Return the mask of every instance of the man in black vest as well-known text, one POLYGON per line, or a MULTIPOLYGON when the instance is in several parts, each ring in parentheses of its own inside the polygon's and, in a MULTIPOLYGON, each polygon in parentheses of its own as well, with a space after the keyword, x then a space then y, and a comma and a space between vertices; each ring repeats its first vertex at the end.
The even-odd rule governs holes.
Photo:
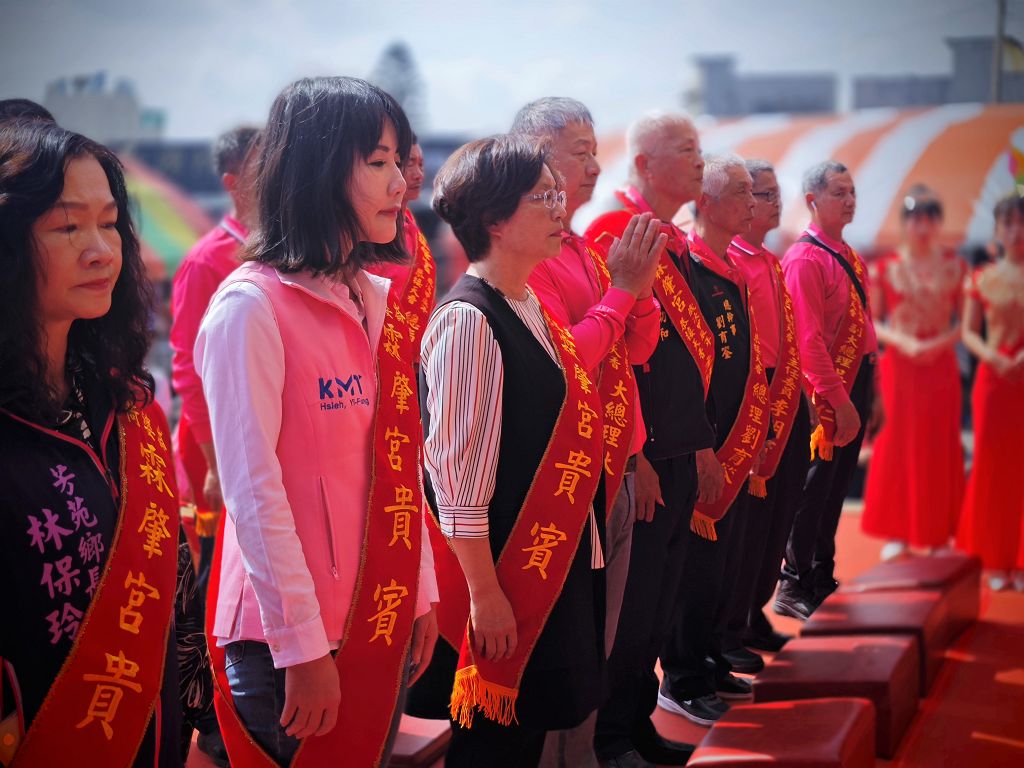
MULTIPOLYGON (((658 684, 654 668, 679 600, 690 518, 698 493, 698 474, 701 495, 717 496, 722 486, 722 474, 713 453, 714 432, 707 418, 701 374, 693 354, 663 310, 658 344, 648 363, 635 368, 647 439, 637 459, 636 486, 637 521, 634 527, 628 576, 614 646, 608 661, 609 694, 598 715, 594 746, 601 765, 622 768, 685 764, 693 747, 665 740, 656 732, 651 717, 657 702, 658 684)), ((620 237, 632 214, 648 210, 667 223, 679 208, 700 194, 703 166, 698 137, 692 122, 679 114, 644 117, 629 128, 627 142, 631 164, 628 185, 618 193, 623 209, 600 216, 587 230, 587 239, 606 250, 615 237, 620 237)), ((689 273, 684 234, 672 225, 664 225, 670 240, 666 251, 686 281, 689 273)))
MULTIPOLYGON (((722 633, 738 599, 748 603, 753 576, 744 565, 744 530, 749 506, 746 479, 735 478, 740 487, 724 516, 716 522, 716 541, 690 531, 682 578, 686 586, 679 600, 669 639, 662 650, 661 661, 666 676, 659 694, 659 706, 705 726, 717 721, 726 707, 722 700, 750 698, 751 684, 731 674, 733 668, 721 655, 722 633)), ((751 324, 745 280, 727 255, 730 241, 749 227, 754 204, 751 180, 740 157, 733 156, 705 156, 704 186, 696 205, 695 227, 688 237, 694 293, 703 315, 715 336, 715 364, 708 401, 708 417, 715 431, 715 451, 721 449, 740 415, 751 365, 751 324)))

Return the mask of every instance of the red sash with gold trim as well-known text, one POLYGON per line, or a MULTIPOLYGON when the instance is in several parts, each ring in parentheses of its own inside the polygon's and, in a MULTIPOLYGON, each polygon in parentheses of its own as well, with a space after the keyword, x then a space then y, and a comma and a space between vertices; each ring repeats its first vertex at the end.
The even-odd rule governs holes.
MULTIPOLYGON (((404 285, 398 287, 399 309, 405 314, 414 361, 418 364, 420 357, 420 336, 434 307, 436 287, 436 266, 427 241, 410 210, 405 209, 405 230, 408 243, 416 245, 411 249, 413 257, 413 263, 404 285)), ((395 314, 400 322, 402 316, 395 314)))
MULTIPOLYGON (((716 453, 724 471, 725 487, 715 503, 697 502, 690 523, 691 530, 703 538, 715 541, 717 537, 714 523, 725 515, 742 488, 765 441, 771 413, 766 404, 767 380, 760 354, 760 345, 755 314, 747 296, 745 300, 750 324, 750 363, 744 389, 744 396, 735 421, 728 436, 716 453)), ((733 278, 720 272, 716 259, 705 256, 702 263, 724 279, 734 282, 733 278)), ((705 247, 691 240, 691 246, 699 255, 705 247)), ((748 292, 744 283, 740 287, 746 297, 748 292)))
MULTIPOLYGON (((851 391, 859 371, 863 358, 862 350, 866 325, 866 313, 854 280, 849 280, 850 284, 846 309, 838 332, 831 345, 829 351, 835 371, 841 378, 847 392, 851 391)), ((830 461, 833 457, 835 430, 835 411, 823 395, 813 392, 812 403, 818 415, 819 423, 811 436, 810 444, 811 460, 818 454, 823 461, 830 461)), ((864 285, 865 269, 861 260, 851 246, 849 264, 860 283, 864 285)), ((842 258, 829 249, 825 248, 837 259, 842 258)), ((824 248, 823 244, 814 240, 814 244, 824 248)))
MULTIPOLYGON (((777 258, 773 258, 772 264, 775 274, 781 324, 780 333, 779 358, 768 394, 774 437, 764 459, 750 478, 749 493, 762 499, 767 496, 766 482, 775 474, 785 449, 794 424, 802 392, 801 383, 802 372, 792 299, 785 285, 782 268, 777 258)), ((767 405, 759 396, 760 404, 767 405)))
MULTIPOLYGON (((612 346, 599 368, 597 386, 603 410, 600 415, 582 411, 579 416, 588 423, 603 418, 604 465, 606 500, 606 515, 610 515, 624 478, 626 464, 629 458, 636 418, 636 388, 624 337, 620 337, 612 346)), ((611 285, 611 276, 603 256, 584 239, 573 236, 573 247, 581 247, 594 265, 602 296, 608 291, 611 285)))
POLYGON ((450 705, 452 719, 470 728, 477 708, 487 718, 507 726, 516 719, 515 708, 519 685, 533 649, 560 594, 572 562, 576 554, 600 476, 601 436, 593 428, 591 413, 597 413, 600 405, 597 391, 578 358, 568 330, 560 326, 545 309, 544 314, 566 382, 566 396, 544 454, 518 516, 495 567, 501 588, 510 602, 517 621, 518 644, 512 657, 493 661, 475 658, 471 626, 465 626, 450 705))
MULTIPOLYGON (((705 399, 709 390, 715 355, 714 337, 703 316, 686 280, 672 259, 670 252, 685 258, 686 243, 681 231, 669 222, 663 222, 661 231, 669 236, 669 241, 662 255, 654 284, 654 292, 662 308, 698 366, 704 387, 705 399)), ((587 230, 587 238, 606 250, 611 246, 613 237, 621 237, 632 215, 651 211, 635 189, 628 188, 616 194, 624 206, 623 210, 607 213, 595 220, 587 230)))
POLYGON ((176 588, 178 531, 178 504, 167 422, 159 406, 151 405, 118 417, 120 448, 120 510, 114 537, 99 586, 82 621, 71 650, 13 760, 12 768, 62 765, 69 761, 106 766, 129 766, 133 762, 158 700, 163 679, 176 588))
MULTIPOLYGON (((421 556, 423 500, 419 472, 419 452, 423 434, 415 391, 412 345, 425 323, 421 302, 403 306, 404 286, 392 285, 377 360, 379 389, 374 421, 371 489, 355 593, 335 661, 343 690, 336 727, 327 735, 305 738, 291 764, 298 767, 336 764, 343 754, 346 764, 378 767, 395 712, 412 635, 421 556)), ((212 635, 219 587, 223 536, 218 536, 207 599, 207 633, 216 686, 215 707, 231 763, 240 766, 275 766, 275 762, 254 742, 235 710, 225 670, 225 654, 212 635)))

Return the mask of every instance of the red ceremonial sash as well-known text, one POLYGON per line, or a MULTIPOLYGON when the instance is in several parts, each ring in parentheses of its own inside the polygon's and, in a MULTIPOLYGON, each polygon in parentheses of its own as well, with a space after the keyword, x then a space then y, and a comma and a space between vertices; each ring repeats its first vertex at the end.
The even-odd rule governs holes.
MULTIPOLYGON (((663 310, 696 362, 701 375, 706 399, 709 390, 715 356, 714 335, 705 320, 685 278, 671 257, 670 252, 685 259, 686 242, 682 232, 670 222, 663 222, 661 231, 668 235, 669 241, 663 253, 654 283, 654 292, 663 310)), ((604 248, 610 248, 612 235, 621 236, 632 215, 652 211, 635 188, 629 187, 616 193, 625 210, 604 215, 594 222, 606 230, 601 233, 591 230, 595 234, 594 241, 604 248)))
POLYGON ((409 337, 407 341, 416 362, 420 360, 420 338, 435 302, 436 280, 436 266, 427 241, 410 211, 405 209, 405 219, 406 237, 416 245, 413 251, 413 264, 409 271, 404 285, 392 287, 392 293, 397 295, 396 319, 400 322, 405 322, 408 330, 409 337))
POLYGON ((120 508, 114 537, 97 591, 80 625, 71 650, 12 762, 11 768, 64 765, 69 762, 101 766, 131 766, 154 711, 162 684, 176 588, 178 533, 178 504, 167 422, 159 407, 153 404, 117 417, 120 446, 120 508))
MULTIPOLYGON (((725 487, 715 503, 697 502, 689 524, 692 531, 703 538, 714 541, 718 539, 714 524, 724 516, 738 495, 743 484, 747 479, 765 440, 770 419, 770 410, 766 407, 767 379, 761 360, 756 318, 748 297, 745 284, 738 285, 744 294, 750 325, 750 362, 742 402, 735 421, 726 440, 715 453, 724 471, 725 487)), ((722 272, 718 263, 700 242, 691 241, 691 248, 703 257, 702 264, 730 282, 735 282, 734 277, 722 272)))
MULTIPOLYGON (((839 330, 832 343, 829 350, 835 372, 841 377, 847 393, 851 391, 863 358, 862 350, 866 324, 865 306, 861 303, 856 283, 849 279, 850 284, 846 309, 839 330)), ((835 411, 823 395, 813 392, 812 403, 818 415, 819 423, 811 436, 810 444, 811 460, 818 454, 823 461, 830 461, 833 457, 835 429, 835 411)), ((861 285, 864 285, 865 268, 859 257, 851 247, 848 261, 861 285)), ((842 258, 833 252, 836 259, 842 258)))
MULTIPOLYGON (((597 383, 599 398, 603 408, 602 415, 581 411, 580 418, 585 418, 587 423, 603 418, 604 463, 606 500, 606 516, 610 516, 617 495, 624 479, 625 467, 629 458, 636 418, 636 386, 624 338, 620 336, 613 345, 600 366, 597 383)), ((593 263, 599 282, 601 294, 606 294, 611 285, 611 276, 603 256, 582 238, 571 237, 573 247, 582 248, 593 263)), ((573 343, 570 335, 568 342, 573 343)))
MULTIPOLYGON (((355 766, 379 766, 403 681, 413 627, 420 566, 423 501, 418 465, 422 431, 415 389, 412 346, 426 320, 421 302, 403 305, 404 289, 417 285, 410 279, 405 286, 391 286, 377 362, 379 388, 374 420, 371 486, 355 592, 335 662, 343 689, 336 726, 328 734, 304 739, 290 765, 295 766, 321 766, 335 764, 344 756, 344 763, 355 766)), ((234 707, 226 674, 224 649, 219 647, 213 634, 224 536, 218 535, 211 571, 207 604, 207 636, 215 680, 215 708, 230 760, 236 766, 276 766, 275 762, 254 742, 234 707)))
MULTIPOLYGON (((780 262, 773 257, 772 261, 780 310, 779 358, 768 394, 774 438, 766 452, 765 458, 750 477, 749 492, 756 497, 763 498, 767 496, 766 481, 775 475, 794 424, 802 391, 801 384, 802 371, 800 353, 796 335, 795 318, 792 299, 786 287, 780 262)), ((763 399, 758 397, 760 404, 766 405, 763 399)))
POLYGON ((516 616, 518 644, 512 657, 491 661, 474 656, 472 627, 465 624, 450 705, 451 718, 469 729, 477 709, 487 718, 506 726, 516 720, 515 707, 521 678, 547 619, 562 590, 568 571, 577 551, 600 476, 601 437, 593 428, 591 413, 597 413, 600 406, 598 392, 577 357, 570 333, 543 311, 566 383, 566 396, 544 454, 518 516, 495 567, 498 581, 516 616))

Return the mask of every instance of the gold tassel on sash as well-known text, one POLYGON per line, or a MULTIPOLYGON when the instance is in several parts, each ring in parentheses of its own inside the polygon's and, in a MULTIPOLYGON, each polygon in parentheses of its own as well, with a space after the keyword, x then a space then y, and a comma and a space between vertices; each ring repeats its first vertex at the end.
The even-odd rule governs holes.
POLYGON ((515 704, 518 694, 518 690, 487 681, 482 678, 476 665, 473 665, 457 670, 449 708, 452 719, 465 728, 471 728, 476 708, 480 710, 485 717, 504 726, 508 726, 516 721, 515 704))
POLYGON ((694 510, 691 516, 690 527, 691 531, 702 538, 712 541, 717 541, 718 539, 715 527, 716 520, 696 510, 694 510))
POLYGON ((756 474, 750 476, 748 491, 751 495, 762 499, 767 497, 766 478, 756 474))
POLYGON ((831 461, 833 458, 833 443, 825 438, 825 431, 823 425, 819 424, 811 435, 810 445, 811 461, 815 459, 816 451, 823 461, 831 461))

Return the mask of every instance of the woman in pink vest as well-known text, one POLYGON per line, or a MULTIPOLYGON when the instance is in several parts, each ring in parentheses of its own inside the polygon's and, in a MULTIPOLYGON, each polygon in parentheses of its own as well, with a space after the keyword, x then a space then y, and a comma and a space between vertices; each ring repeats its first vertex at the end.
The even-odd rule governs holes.
POLYGON ((388 281, 363 271, 368 262, 406 260, 400 223, 405 184, 400 167, 412 141, 405 113, 391 96, 361 80, 339 77, 303 79, 287 87, 273 104, 256 164, 257 225, 247 244, 246 262, 224 282, 212 301, 197 339, 195 358, 207 399, 226 510, 221 567, 212 633, 215 668, 221 655, 219 716, 232 763, 255 765, 266 756, 249 754, 253 740, 278 764, 288 764, 302 745, 296 761, 320 765, 324 754, 349 754, 353 765, 386 764, 406 681, 430 658, 437 629, 431 604, 437 601, 432 561, 423 528, 417 448, 419 424, 416 404, 402 401, 413 369, 388 301, 388 281))

